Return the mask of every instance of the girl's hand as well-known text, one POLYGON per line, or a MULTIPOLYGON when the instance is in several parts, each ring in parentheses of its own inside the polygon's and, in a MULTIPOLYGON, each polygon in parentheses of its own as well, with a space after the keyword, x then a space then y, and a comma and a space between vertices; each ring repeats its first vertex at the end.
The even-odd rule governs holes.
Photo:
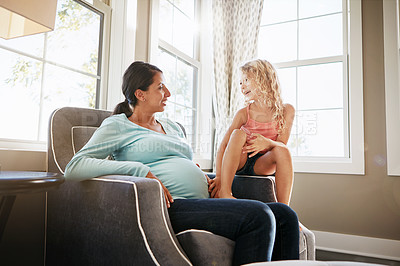
POLYGON ((219 193, 221 186, 221 180, 219 176, 217 176, 213 179, 210 179, 208 178, 209 189, 208 189, 211 198, 219 198, 219 193))
POLYGON ((164 195, 166 202, 167 208, 169 208, 171 203, 174 201, 168 190, 158 178, 153 174, 149 171, 147 175, 146 174, 146 178, 156 179, 161 185, 164 193, 164 195))
POLYGON ((251 153, 248 157, 252 157, 262 151, 267 150, 267 151, 271 149, 273 145, 273 141, 257 133, 253 133, 247 141, 245 145, 242 149, 243 153, 251 153))

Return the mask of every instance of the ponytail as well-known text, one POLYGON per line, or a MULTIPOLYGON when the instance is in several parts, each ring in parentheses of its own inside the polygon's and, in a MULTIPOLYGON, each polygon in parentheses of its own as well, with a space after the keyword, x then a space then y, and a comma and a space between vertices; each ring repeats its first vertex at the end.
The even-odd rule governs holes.
POLYGON ((129 103, 128 100, 126 100, 118 104, 115 108, 113 112, 113 115, 124 113, 127 117, 130 117, 132 114, 133 113, 129 103))

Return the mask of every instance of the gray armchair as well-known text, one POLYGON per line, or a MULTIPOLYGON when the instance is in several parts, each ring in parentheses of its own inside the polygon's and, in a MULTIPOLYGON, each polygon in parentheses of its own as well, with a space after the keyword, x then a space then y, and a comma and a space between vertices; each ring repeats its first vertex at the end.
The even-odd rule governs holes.
MULTIPOLYGON (((175 234, 170 223, 160 184, 155 180, 130 176, 110 175, 79 182, 67 181, 57 190, 49 191, 47 197, 46 265, 231 265, 234 241, 202 230, 189 230, 175 234)), ((51 116, 49 126, 48 171, 63 174, 67 164, 75 153, 83 147, 96 129, 111 112, 107 111, 81 108, 65 107, 54 111, 51 116)), ((274 179, 270 177, 250 177, 236 176, 233 185, 233 192, 236 197, 255 199, 265 202, 276 201, 274 191, 274 179)), ((315 260, 314 234, 304 227, 300 239, 300 259, 315 260)), ((208 174, 212 178, 214 174, 208 174)))

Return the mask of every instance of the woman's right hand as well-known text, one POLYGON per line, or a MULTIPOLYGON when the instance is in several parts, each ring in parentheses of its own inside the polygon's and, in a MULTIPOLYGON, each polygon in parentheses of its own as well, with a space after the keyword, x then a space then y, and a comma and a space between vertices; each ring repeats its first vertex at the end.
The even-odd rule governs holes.
POLYGON ((174 201, 171 195, 168 190, 158 178, 153 174, 152 174, 150 170, 146 176, 146 178, 156 179, 161 185, 164 193, 165 201, 166 199, 167 208, 169 208, 171 203, 174 201))

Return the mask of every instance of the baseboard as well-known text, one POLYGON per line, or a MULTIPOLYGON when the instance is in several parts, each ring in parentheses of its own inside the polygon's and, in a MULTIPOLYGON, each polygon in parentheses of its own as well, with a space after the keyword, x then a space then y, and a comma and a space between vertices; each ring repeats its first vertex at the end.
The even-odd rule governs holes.
POLYGON ((358 255, 377 258, 392 260, 396 261, 400 261, 400 241, 360 236, 343 234, 319 231, 313 231, 315 235, 316 241, 316 249, 341 253, 358 255))

